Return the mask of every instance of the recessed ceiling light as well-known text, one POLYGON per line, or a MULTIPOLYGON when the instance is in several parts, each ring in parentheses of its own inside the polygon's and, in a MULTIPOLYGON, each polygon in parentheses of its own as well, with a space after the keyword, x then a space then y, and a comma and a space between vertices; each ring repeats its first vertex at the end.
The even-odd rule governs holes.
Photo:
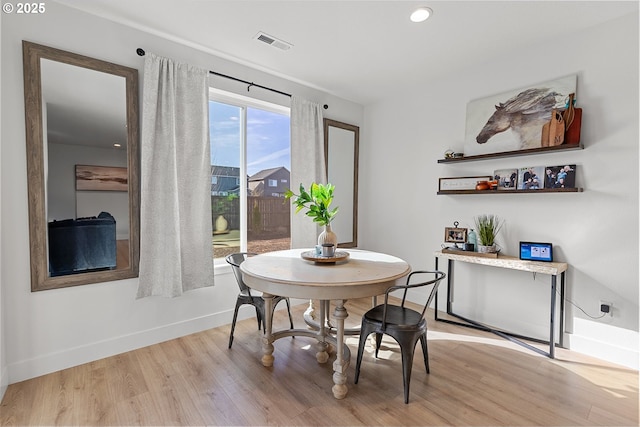
POLYGON ((433 13, 433 12, 430 8, 426 7, 418 7, 410 16, 410 18, 412 22, 422 22, 428 19, 433 13))
POLYGON ((116 143, 113 144, 113 146, 117 148, 121 147, 121 144, 116 142, 116 143))

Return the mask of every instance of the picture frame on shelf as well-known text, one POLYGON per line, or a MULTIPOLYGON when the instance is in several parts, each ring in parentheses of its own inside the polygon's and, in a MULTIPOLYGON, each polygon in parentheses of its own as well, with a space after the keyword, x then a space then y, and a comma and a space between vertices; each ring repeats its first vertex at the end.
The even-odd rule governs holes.
POLYGON ((491 176, 474 176, 470 177, 461 177, 439 178, 439 191, 452 191, 471 190, 475 190, 477 185, 478 181, 487 181, 491 180, 491 176))
POLYGON ((576 164, 570 165, 548 166, 545 169, 545 188, 576 188, 575 180, 576 168, 576 164))
POLYGON ((444 239, 446 243, 466 243, 467 239, 467 233, 468 229, 466 228, 445 227, 445 239, 444 239))
POLYGON ((497 181, 497 190, 514 190, 517 188, 518 176, 518 171, 515 167, 510 169, 503 169, 495 170, 493 175, 493 179, 497 181))
POLYGON ((518 177, 517 190, 538 190, 544 188, 545 180, 545 167, 541 166, 533 166, 529 167, 525 167, 519 168, 518 173, 518 177))

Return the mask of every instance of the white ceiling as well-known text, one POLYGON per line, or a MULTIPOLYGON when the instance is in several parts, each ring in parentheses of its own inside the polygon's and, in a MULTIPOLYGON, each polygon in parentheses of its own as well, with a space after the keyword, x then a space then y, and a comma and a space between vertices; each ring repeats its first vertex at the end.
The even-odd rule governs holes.
POLYGON ((561 46, 562 36, 637 11, 638 1, 414 1, 321 1, 299 0, 282 1, 163 0, 55 0, 61 3, 182 42, 225 58, 284 77, 365 105, 470 65, 487 61, 522 47, 545 40, 554 40, 561 46), (282 51, 253 39, 260 30, 294 45, 289 51, 282 51), (435 14, 426 22, 417 24, 409 21, 409 14, 418 6, 429 6, 435 14))

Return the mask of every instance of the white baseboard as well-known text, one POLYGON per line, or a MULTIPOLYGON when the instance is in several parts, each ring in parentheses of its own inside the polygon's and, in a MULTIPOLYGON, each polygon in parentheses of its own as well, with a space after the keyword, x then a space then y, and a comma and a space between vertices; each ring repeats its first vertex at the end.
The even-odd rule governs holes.
MULTIPOLYGON (((23 360, 9 365, 3 373, 1 393, 10 384, 26 380, 57 371, 144 347, 224 325, 230 324, 233 314, 233 310, 231 310, 175 323, 110 339, 68 349, 27 360, 23 360)), ((252 307, 245 305, 239 310, 238 321, 256 316, 252 307)), ((290 304, 295 305, 305 301, 292 300, 290 304)), ((284 304, 277 310, 286 309, 284 304)))
POLYGON ((574 351, 589 355, 597 358, 637 370, 639 367, 639 350, 640 336, 638 331, 617 326, 612 325, 603 321, 599 321, 574 317, 572 333, 566 335, 569 339, 568 348, 574 351))
POLYGON ((8 379, 8 371, 7 367, 4 367, 0 372, 0 402, 1 402, 5 394, 8 387, 9 382, 8 379))
POLYGON ((567 341, 565 341, 565 345, 571 350, 584 354, 612 363, 627 367, 635 370, 639 369, 640 354, 637 348, 635 349, 624 347, 601 341, 592 338, 574 334, 566 334, 567 341))

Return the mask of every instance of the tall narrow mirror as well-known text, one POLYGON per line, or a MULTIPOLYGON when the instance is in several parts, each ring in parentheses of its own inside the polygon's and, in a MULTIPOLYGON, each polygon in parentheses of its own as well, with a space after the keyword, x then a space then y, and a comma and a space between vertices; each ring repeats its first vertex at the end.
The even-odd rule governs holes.
POLYGON ((137 277, 139 252, 138 70, 24 41, 23 46, 29 217, 31 266, 31 290, 36 291, 137 277))
POLYGON ((345 248, 357 246, 358 202, 358 162, 359 140, 359 127, 352 125, 328 119, 324 119, 325 156, 328 182, 336 186, 333 205, 339 206, 339 213, 332 222, 332 229, 338 237, 338 246, 345 248))

